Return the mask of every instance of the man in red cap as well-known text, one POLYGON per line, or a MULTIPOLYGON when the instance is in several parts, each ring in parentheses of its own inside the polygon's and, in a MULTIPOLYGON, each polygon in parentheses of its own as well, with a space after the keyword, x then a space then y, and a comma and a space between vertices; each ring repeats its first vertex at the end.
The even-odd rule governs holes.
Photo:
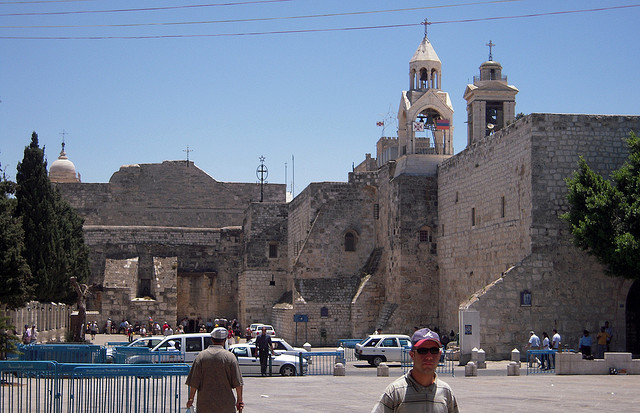
POLYGON ((457 401, 449 385, 438 378, 436 371, 442 353, 439 335, 426 327, 415 332, 412 337, 412 347, 410 354, 413 361, 413 368, 406 374, 389 385, 372 411, 372 413, 403 412, 403 413, 422 412, 447 413, 458 413, 457 401))

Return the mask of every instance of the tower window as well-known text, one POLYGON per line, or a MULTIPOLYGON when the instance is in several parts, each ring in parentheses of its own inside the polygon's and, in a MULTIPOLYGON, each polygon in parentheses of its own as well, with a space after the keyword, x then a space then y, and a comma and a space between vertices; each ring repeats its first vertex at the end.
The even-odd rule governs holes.
POLYGON ((355 236, 353 232, 347 232, 344 237, 344 247, 345 251, 351 252, 356 250, 356 241, 355 236))
POLYGON ((471 225, 474 226, 476 225, 476 212, 475 208, 472 208, 471 211, 471 225))
POLYGON ((501 217, 504 218, 505 216, 505 198, 503 195, 501 198, 501 217))
POLYGON ((420 243, 424 243, 431 242, 432 240, 431 232, 430 228, 426 227, 424 227, 419 230, 419 241, 420 243))
POLYGON ((278 258, 278 244, 274 242, 271 242, 269 245, 269 258, 278 258))

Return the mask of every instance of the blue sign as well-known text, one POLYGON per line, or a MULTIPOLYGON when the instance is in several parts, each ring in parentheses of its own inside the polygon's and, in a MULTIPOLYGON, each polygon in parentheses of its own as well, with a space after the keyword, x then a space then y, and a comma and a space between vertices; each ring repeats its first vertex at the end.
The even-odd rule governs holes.
POLYGON ((293 319, 294 322, 308 322, 308 315, 306 314, 294 314, 293 319))

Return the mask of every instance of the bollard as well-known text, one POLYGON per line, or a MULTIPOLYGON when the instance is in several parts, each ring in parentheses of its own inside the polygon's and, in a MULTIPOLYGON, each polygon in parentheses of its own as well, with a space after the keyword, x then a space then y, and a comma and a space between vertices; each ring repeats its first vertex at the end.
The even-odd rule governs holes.
POLYGON ((520 355, 519 349, 515 348, 511 351, 511 360, 512 362, 516 362, 519 368, 521 366, 520 355))
POLYGON ((310 352, 312 347, 310 343, 307 342, 302 345, 302 346, 306 351, 310 352))
POLYGON ((469 361, 465 366, 465 377, 473 377, 477 376, 477 367, 474 362, 469 361))
POLYGON ((520 367, 517 362, 513 361, 511 361, 507 366, 507 376, 519 376, 520 374, 520 367))
POLYGON ((377 368, 377 376, 380 377, 388 377, 389 375, 389 368, 387 364, 385 363, 380 363, 377 368))
POLYGON ((477 352, 477 368, 482 369, 486 369, 486 360, 485 362, 486 356, 485 352, 483 349, 479 349, 477 352))
POLYGON ((477 365, 478 361, 478 350, 475 346, 471 351, 471 361, 475 364, 477 365))
POLYGON ((333 375, 336 376, 345 376, 345 365, 342 363, 336 363, 334 366, 334 370, 333 375))

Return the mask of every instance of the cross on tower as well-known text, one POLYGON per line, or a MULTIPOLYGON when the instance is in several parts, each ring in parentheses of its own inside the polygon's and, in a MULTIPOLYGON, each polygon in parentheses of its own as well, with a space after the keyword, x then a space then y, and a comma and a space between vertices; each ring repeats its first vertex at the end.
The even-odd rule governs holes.
POLYGON ((189 146, 188 144, 186 150, 183 150, 183 152, 186 152, 187 156, 186 160, 187 162, 187 168, 189 165, 189 153, 194 151, 189 148, 189 146))
POLYGON ((489 46, 489 61, 493 61, 492 51, 492 47, 496 46, 494 45, 490 39, 489 43, 486 44, 486 46, 489 46))
POLYGON ((419 23, 422 25, 424 25, 424 32, 425 38, 427 37, 428 25, 432 24, 431 23, 427 21, 429 20, 426 17, 423 22, 419 23))
POLYGON ((63 128, 63 131, 60 133, 58 134, 62 135, 62 150, 64 153, 65 143, 65 137, 67 133, 63 128))

